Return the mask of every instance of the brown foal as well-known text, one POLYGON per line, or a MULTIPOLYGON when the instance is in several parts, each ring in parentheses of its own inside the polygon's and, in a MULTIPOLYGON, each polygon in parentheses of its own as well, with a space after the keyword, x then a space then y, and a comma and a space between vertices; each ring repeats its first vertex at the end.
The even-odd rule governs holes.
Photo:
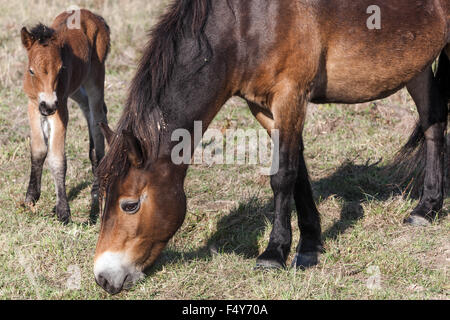
MULTIPOLYGON (((40 24, 29 31, 24 27, 21 32, 22 43, 28 54, 28 66, 24 76, 24 90, 28 97, 28 113, 31 130, 31 174, 25 203, 33 206, 40 197, 42 169, 46 157, 55 182, 57 199, 56 213, 59 220, 66 223, 70 220, 70 212, 65 187, 66 164, 65 141, 69 117, 67 105, 69 97, 78 103, 88 123, 90 142, 90 158, 94 172, 104 153, 104 137, 97 123, 106 121, 107 109, 104 100, 105 62, 109 51, 110 43, 109 28, 104 19, 86 10, 80 10, 79 26, 74 28, 67 23, 72 13, 65 12, 57 16, 51 27, 40 24)), ((98 185, 97 178, 92 189, 93 205, 98 197, 98 185)))

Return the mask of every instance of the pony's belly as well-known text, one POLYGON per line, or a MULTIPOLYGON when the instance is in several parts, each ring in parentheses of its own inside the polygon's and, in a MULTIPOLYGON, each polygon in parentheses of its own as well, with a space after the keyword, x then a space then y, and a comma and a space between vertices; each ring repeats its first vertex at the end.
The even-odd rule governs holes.
POLYGON ((326 82, 314 90, 310 100, 322 103, 360 103, 384 98, 394 93, 402 88, 417 75, 423 70, 419 69, 402 70, 398 72, 392 72, 392 70, 381 70, 371 69, 373 72, 361 72, 361 70, 352 70, 355 72, 344 72, 337 74, 331 73, 326 82))
POLYGON ((356 103, 369 101, 384 98, 395 92, 403 87, 432 64, 439 55, 440 51, 438 45, 433 45, 431 50, 423 46, 420 48, 413 46, 397 52, 394 56, 392 51, 381 48, 372 52, 364 52, 353 54, 343 54, 329 57, 325 69, 320 71, 318 86, 314 91, 313 98, 322 98, 328 101, 347 103, 356 103))
POLYGON ((434 1, 428 0, 421 0, 416 3, 408 0, 399 0, 394 2, 386 1, 379 2, 381 12, 379 29, 370 29, 367 24, 370 14, 365 14, 367 8, 372 2, 365 0, 352 2, 345 6, 340 5, 336 0, 323 2, 323 7, 318 19, 323 28, 323 49, 325 55, 321 70, 319 70, 311 96, 311 100, 350 103, 355 103, 368 101, 386 97, 404 86, 416 76, 427 68, 438 56, 447 43, 447 26, 441 11, 434 1))

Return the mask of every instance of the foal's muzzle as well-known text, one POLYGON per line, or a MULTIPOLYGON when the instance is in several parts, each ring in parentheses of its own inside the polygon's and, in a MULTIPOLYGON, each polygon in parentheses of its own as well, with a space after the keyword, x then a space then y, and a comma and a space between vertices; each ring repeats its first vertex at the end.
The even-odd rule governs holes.
POLYGON ((57 100, 53 105, 49 106, 46 102, 42 101, 39 105, 39 110, 42 116, 50 116, 56 113, 58 105, 58 104, 57 100))

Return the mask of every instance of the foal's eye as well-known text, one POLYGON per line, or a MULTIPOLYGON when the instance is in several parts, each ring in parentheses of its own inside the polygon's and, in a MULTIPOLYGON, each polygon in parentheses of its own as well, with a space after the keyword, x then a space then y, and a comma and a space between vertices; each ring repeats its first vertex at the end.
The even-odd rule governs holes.
POLYGON ((135 202, 127 200, 128 201, 122 201, 120 204, 121 209, 126 213, 129 214, 133 214, 137 212, 140 208, 140 201, 135 202))
POLYGON ((29 72, 31 76, 34 76, 35 74, 33 70, 31 69, 29 69, 29 72))

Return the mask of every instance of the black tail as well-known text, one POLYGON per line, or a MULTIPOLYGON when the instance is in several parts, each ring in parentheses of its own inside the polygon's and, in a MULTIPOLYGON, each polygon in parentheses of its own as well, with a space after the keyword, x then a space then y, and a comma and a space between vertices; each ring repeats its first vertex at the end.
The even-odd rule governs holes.
MULTIPOLYGON (((398 171, 401 170, 404 181, 409 180, 413 182, 419 182, 423 181, 425 164, 426 148, 424 132, 418 122, 408 141, 402 148, 397 155, 394 164, 398 171)), ((439 58, 438 67, 434 77, 438 82, 441 93, 443 93, 446 101, 450 102, 450 60, 447 56, 443 50, 439 58)), ((416 187, 422 183, 415 183, 416 187)))

